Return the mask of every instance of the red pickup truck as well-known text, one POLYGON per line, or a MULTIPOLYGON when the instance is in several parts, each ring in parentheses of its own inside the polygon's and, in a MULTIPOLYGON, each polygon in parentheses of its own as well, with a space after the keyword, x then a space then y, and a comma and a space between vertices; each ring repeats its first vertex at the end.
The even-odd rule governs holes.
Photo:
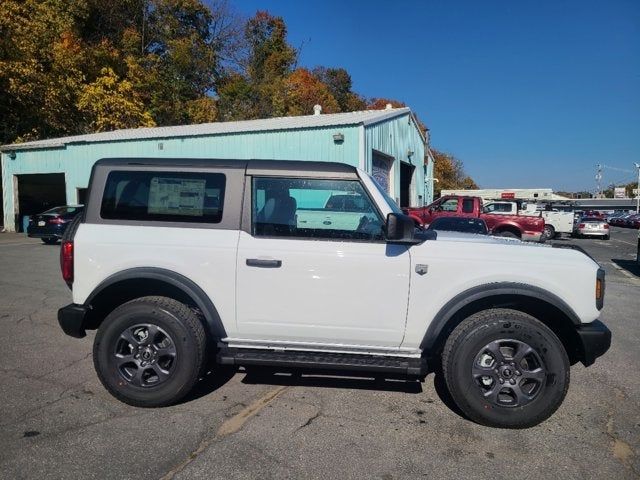
POLYGON ((431 204, 424 207, 405 208, 405 213, 413 218, 416 223, 421 226, 427 226, 436 218, 444 216, 469 217, 474 217, 483 219, 492 235, 502 236, 537 242, 544 241, 544 218, 521 215, 506 215, 487 213, 483 211, 483 206, 481 197, 459 196, 451 195, 442 197, 431 204))

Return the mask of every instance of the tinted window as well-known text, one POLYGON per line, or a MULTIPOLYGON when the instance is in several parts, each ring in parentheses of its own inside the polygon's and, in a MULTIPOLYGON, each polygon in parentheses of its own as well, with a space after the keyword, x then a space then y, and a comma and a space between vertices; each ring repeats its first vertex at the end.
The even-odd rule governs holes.
POLYGON ((463 198, 462 211, 464 213, 473 213, 474 209, 474 200, 470 198, 465 198, 464 200, 463 198))
POLYGON ((69 207, 65 207, 57 207, 43 212, 43 214, 47 214, 66 215, 73 214, 77 213, 82 210, 83 206, 69 207))
POLYGON ((470 218, 446 217, 441 217, 434 220, 428 227, 429 230, 451 231, 480 234, 487 234, 487 228, 485 223, 483 220, 470 218))
POLYGON ((376 240, 382 239, 382 221, 371 200, 358 181, 347 180, 266 178, 254 178, 253 182, 252 231, 255 236, 272 236, 335 239, 376 240))
POLYGON ((108 176, 101 206, 101 217, 107 219, 176 222, 219 223, 222 217, 225 185, 225 175, 215 173, 185 172, 113 171, 108 176))

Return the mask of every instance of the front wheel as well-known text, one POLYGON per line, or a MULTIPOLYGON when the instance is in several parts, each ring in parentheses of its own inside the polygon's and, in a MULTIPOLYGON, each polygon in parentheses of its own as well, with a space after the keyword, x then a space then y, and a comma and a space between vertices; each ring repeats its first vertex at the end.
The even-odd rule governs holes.
POLYGON ((198 318, 186 305, 167 297, 143 297, 123 304, 110 313, 101 325, 94 341, 93 355, 95 368, 102 383, 109 392, 124 403, 139 407, 159 407, 176 403, 188 393, 199 378, 204 364, 206 342, 204 328, 198 318))
POLYGON ((473 421, 488 426, 504 428, 527 428, 538 424, 550 417, 562 403, 569 385, 570 372, 569 359, 562 343, 552 331, 537 319, 525 313, 508 309, 491 309, 474 314, 466 319, 452 332, 445 345, 442 357, 442 366, 446 384, 456 404, 473 421))

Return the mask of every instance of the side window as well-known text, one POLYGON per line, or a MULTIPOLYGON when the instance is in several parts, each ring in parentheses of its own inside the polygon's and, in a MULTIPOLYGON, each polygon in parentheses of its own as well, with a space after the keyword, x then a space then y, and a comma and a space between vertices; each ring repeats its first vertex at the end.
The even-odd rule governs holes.
POLYGON ((266 236, 329 239, 350 240, 381 240, 383 223, 371 200, 358 180, 351 180, 269 178, 253 178, 252 203, 252 231, 254 236, 266 236))
POLYGON ((198 172, 117 171, 111 171, 108 176, 101 206, 101 217, 106 219, 149 221, 206 223, 218 223, 222 220, 225 186, 225 174, 198 172))
POLYGON ((439 210, 447 212, 457 212, 459 200, 456 198, 453 199, 448 199, 444 201, 440 204, 439 210))
POLYGON ((462 208, 462 212, 465 213, 473 213, 474 209, 474 199, 468 198, 464 199, 463 198, 462 208))

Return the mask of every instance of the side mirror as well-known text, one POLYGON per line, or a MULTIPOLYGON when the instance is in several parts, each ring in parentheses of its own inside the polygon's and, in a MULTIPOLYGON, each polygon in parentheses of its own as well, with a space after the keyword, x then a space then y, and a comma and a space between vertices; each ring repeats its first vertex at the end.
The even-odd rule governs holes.
POLYGON ((413 244, 418 243, 422 240, 415 238, 415 223, 412 218, 404 214, 390 213, 387 217, 385 228, 386 240, 393 243, 408 243, 413 244))

